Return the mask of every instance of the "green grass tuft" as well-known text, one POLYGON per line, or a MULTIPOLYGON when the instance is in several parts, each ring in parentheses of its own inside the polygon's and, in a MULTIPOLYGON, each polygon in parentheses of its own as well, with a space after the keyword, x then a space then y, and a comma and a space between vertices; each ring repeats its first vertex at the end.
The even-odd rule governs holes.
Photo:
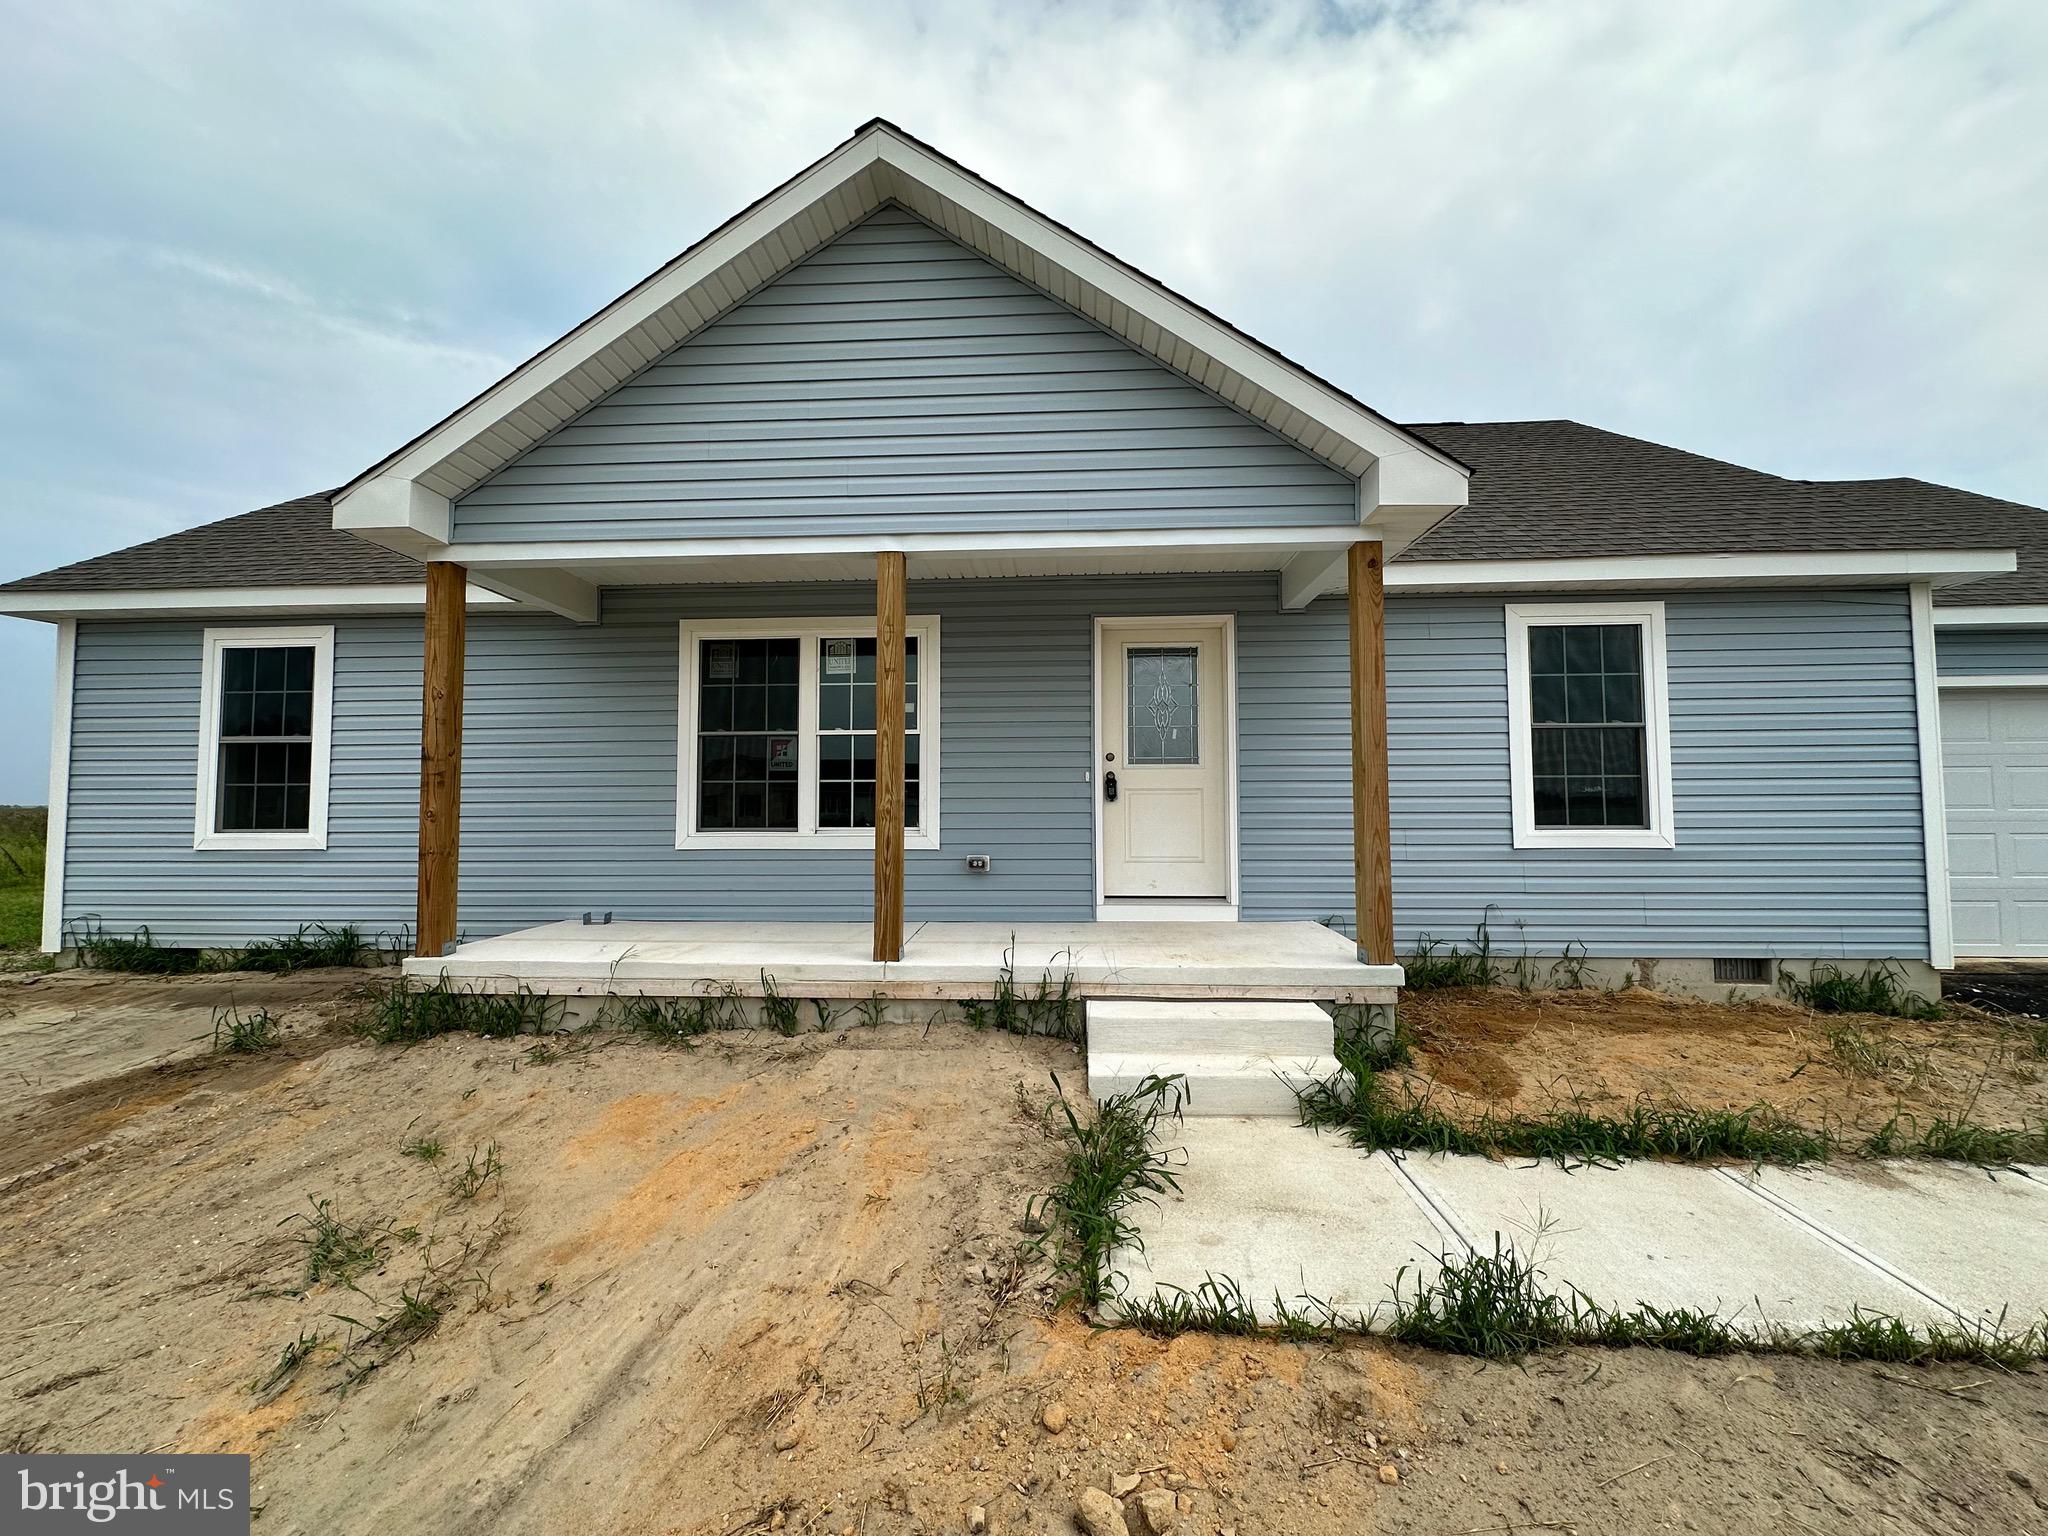
POLYGON ((331 1200, 311 1199, 312 1212, 293 1214, 278 1225, 299 1227, 296 1238, 303 1248, 306 1261, 306 1285, 315 1285, 331 1279, 349 1285, 358 1275, 383 1263, 383 1236, 365 1225, 348 1223, 334 1215, 331 1200))
POLYGON ((723 987, 711 987, 688 997, 664 997, 611 995, 600 1012, 601 1026, 625 1030, 659 1042, 686 1045, 709 1033, 747 1029, 749 1020, 737 987, 729 983, 723 987))
POLYGON ((1820 1013, 1863 1013, 1926 1021, 1944 1018, 1943 1009, 1905 986, 1903 971, 1895 962, 1888 961, 1853 974, 1834 964, 1816 964, 1804 982, 1781 968, 1779 986, 1790 998, 1820 1013))
POLYGON ((1092 1120, 1081 1121, 1054 1073, 1053 1078, 1062 1123, 1056 1127, 1064 1143, 1064 1179, 1050 1191, 1032 1200, 1026 1222, 1046 1232, 1055 1268, 1066 1284, 1065 1297, 1092 1307, 1102 1302, 1110 1254, 1118 1247, 1138 1243, 1138 1233, 1128 1213, 1132 1203, 1179 1187, 1170 1155, 1152 1146, 1153 1133, 1161 1119, 1179 1120, 1185 1085, 1181 1077, 1148 1076, 1129 1092, 1102 1100, 1092 1120))
POLYGON ((228 965, 235 969, 285 974, 304 969, 358 966, 374 952, 355 926, 302 925, 292 934, 257 941, 227 958, 228 965))
POLYGON ((445 1154, 445 1147, 438 1138, 425 1135, 417 1135, 402 1144, 399 1150, 402 1156, 425 1163, 431 1164, 438 1161, 445 1154))
POLYGON ((445 976, 427 987, 401 980, 373 990, 373 1008, 361 1031, 379 1043, 409 1044, 452 1033, 465 1033, 494 1038, 546 1033, 563 1014, 563 1000, 536 994, 523 986, 509 992, 489 992, 456 987, 445 976))
POLYGON ((245 1014, 231 1007, 215 1010, 213 1021, 213 1048, 216 1052, 250 1054, 273 1048, 283 1040, 281 1026, 276 1018, 264 1008, 245 1014))
POLYGON ((71 929, 71 940, 85 966, 99 970, 162 975, 191 973, 201 969, 201 951, 189 948, 168 947, 158 944, 146 925, 139 925, 132 933, 124 935, 109 933, 96 915, 78 919, 71 929))
POLYGON ((451 1187, 457 1198, 474 1199, 493 1178, 498 1179, 502 1187, 503 1166, 499 1153, 499 1144, 494 1140, 481 1148, 473 1148, 468 1156, 467 1165, 456 1177, 451 1187))
POLYGON ((1405 990, 1423 991, 1492 986, 1498 979, 1498 970, 1492 958, 1490 934, 1483 920, 1475 932, 1474 947, 1468 951, 1423 935, 1409 955, 1402 958, 1405 990))
POLYGON ((1364 1148, 1604 1163, 1646 1158, 1698 1161, 1720 1159, 1795 1164, 1825 1159, 1835 1147, 1830 1133, 1803 1128, 1762 1104, 1738 1111, 1639 1100, 1620 1116, 1597 1114, 1574 1103, 1539 1115, 1497 1116, 1490 1111, 1469 1122, 1452 1118, 1407 1084, 1389 1088, 1363 1041, 1339 1038, 1335 1051, 1344 1071, 1300 1091, 1300 1114, 1305 1125, 1340 1131, 1364 1148))
POLYGON ((1044 972, 1031 990, 1019 989, 1014 966, 1014 938, 1005 951, 993 997, 987 1001, 969 1000, 960 1003, 961 1015, 969 1027, 1019 1035, 1039 1035, 1079 1043, 1084 1038, 1084 1011, 1070 967, 1055 982, 1051 971, 1044 972))

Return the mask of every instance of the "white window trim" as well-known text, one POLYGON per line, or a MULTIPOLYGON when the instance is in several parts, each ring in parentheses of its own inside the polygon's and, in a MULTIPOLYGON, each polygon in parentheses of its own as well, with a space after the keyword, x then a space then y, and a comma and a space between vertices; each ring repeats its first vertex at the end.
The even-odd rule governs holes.
POLYGON ((1505 605, 1513 844, 1518 849, 1669 849, 1675 847, 1668 691, 1668 669, 1664 605, 1661 601, 1515 604, 1505 605), (1534 818, 1528 632, 1532 625, 1633 623, 1641 629, 1645 706, 1646 828, 1538 827, 1534 818))
POLYGON ((330 767, 331 763, 334 626, 206 628, 203 639, 194 849, 206 851, 241 850, 318 850, 327 848, 330 767), (312 763, 309 797, 308 828, 304 831, 218 831, 219 699, 223 652, 231 647, 311 646, 314 652, 312 763))
MULTIPOLYGON (((767 850, 772 849, 874 849, 874 829, 819 829, 817 825, 818 641, 827 638, 873 638, 878 630, 874 614, 851 616, 732 620, 685 620, 680 624, 677 849, 767 850), (798 824, 796 830, 701 830, 696 827, 697 699, 698 657, 704 640, 791 637, 800 640, 798 824)), ((918 733, 922 739, 920 761, 920 827, 905 830, 905 848, 931 850, 940 848, 940 622, 936 616, 909 618, 905 635, 918 641, 918 733)))

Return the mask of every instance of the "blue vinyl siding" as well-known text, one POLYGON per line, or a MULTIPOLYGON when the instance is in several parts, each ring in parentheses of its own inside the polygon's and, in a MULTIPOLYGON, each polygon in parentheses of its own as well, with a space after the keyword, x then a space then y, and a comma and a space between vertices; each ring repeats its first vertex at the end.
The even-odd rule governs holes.
POLYGON ((686 342, 461 499, 454 514, 457 539, 496 541, 993 532, 1349 524, 1357 519, 1356 483, 898 208, 874 215, 686 342))
POLYGON ((2013 629, 1961 627, 1936 629, 1937 669, 1938 676, 1978 676, 2032 674, 2048 674, 2048 629, 2013 629))
MULTIPOLYGON (((1667 603, 1678 848, 1668 851, 1513 850, 1510 830, 1502 602, 1463 597, 1390 600, 1388 623, 1396 909, 1400 940, 1466 937, 1488 908, 1498 941, 1551 952, 1574 940, 1600 956, 1925 956, 1927 946, 1909 625, 1904 593, 1674 593, 1667 603)), ((1351 917, 1346 634, 1341 598, 1281 614, 1267 575, 913 582, 911 612, 941 618, 943 849, 909 852, 909 918, 916 920, 1088 920, 1093 902, 1092 619, 1096 614, 1238 614, 1241 911, 1248 920, 1351 917), (975 852, 994 858, 992 875, 964 871, 975 852)), ((861 920, 869 914, 872 860, 864 851, 677 851, 675 841, 679 619, 865 613, 870 589, 843 585, 611 590, 601 626, 481 613, 473 617, 467 680, 461 924, 471 937, 606 908, 622 917, 861 920)), ((417 789, 419 636, 415 620, 338 620, 332 811, 326 852, 196 853, 191 847, 201 624, 80 624, 66 914, 98 913, 118 929, 145 921, 165 943, 234 942, 308 921, 348 921, 391 934, 411 919, 417 789)))

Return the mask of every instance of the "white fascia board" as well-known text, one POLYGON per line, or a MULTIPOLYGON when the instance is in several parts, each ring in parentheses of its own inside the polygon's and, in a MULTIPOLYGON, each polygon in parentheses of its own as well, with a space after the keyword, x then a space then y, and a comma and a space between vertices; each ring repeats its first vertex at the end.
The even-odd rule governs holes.
POLYGON ((440 557, 467 566, 478 579, 529 567, 560 567, 571 570, 583 562, 667 562, 744 557, 866 555, 896 551, 907 555, 1083 553, 1124 549, 1271 549, 1279 562, 1305 550, 1340 549, 1375 536, 1373 531, 1346 524, 1280 528, 1223 528, 1088 532, 893 535, 871 534, 812 537, 512 542, 453 544, 440 557))
MULTIPOLYGON (((86 618, 97 619, 190 615, 260 615, 302 613, 404 613, 424 610, 425 584, 396 583, 258 588, 205 588, 76 592, 0 593, 0 616, 47 620, 86 618)), ((511 606, 513 600, 471 582, 466 598, 469 607, 511 606)))
POLYGON ((1936 627, 2019 627, 2048 626, 2048 604, 2013 604, 1963 607, 1935 607, 1932 621, 1936 627))
POLYGON ((2016 570, 2016 556, 2010 551, 1961 551, 1845 552, 1556 558, 1552 559, 1397 561, 1386 568, 1387 587, 1404 592, 1454 592, 1496 589, 1567 589, 1577 590, 1795 585, 1865 586, 1905 582, 1940 588, 2016 570))

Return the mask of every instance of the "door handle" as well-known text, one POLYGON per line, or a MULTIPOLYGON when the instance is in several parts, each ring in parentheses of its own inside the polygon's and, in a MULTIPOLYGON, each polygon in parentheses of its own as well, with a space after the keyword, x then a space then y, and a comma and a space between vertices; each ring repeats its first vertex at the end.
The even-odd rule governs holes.
POLYGON ((1103 779, 1105 801, 1114 803, 1118 797, 1118 785, 1115 771, 1105 772, 1103 779))

